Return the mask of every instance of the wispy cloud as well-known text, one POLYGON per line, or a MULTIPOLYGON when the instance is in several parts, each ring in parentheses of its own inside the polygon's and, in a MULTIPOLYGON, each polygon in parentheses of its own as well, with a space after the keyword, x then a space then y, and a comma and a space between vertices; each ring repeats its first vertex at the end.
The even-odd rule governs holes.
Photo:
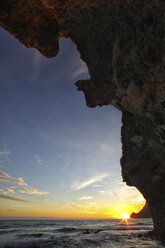
POLYGON ((0 151, 0 156, 3 155, 9 155, 10 153, 10 151, 0 151))
POLYGON ((110 153, 112 148, 111 147, 109 144, 105 143, 101 144, 100 145, 101 152, 108 153, 109 154, 110 153))
POLYGON ((70 161, 69 157, 67 157, 63 159, 64 163, 64 165, 61 170, 63 173, 67 170, 70 165, 70 161))
POLYGON ((131 200, 133 202, 145 202, 145 200, 143 196, 141 195, 139 195, 139 196, 131 200))
POLYGON ((93 198, 93 196, 83 196, 78 199, 80 200, 89 200, 93 198))
POLYGON ((113 192, 112 191, 108 191, 100 190, 102 191, 98 191, 102 194, 108 194, 113 195, 113 192))
POLYGON ((103 186, 99 184, 98 184, 94 184, 93 187, 95 188, 99 188, 103 186))
MULTIPOLYGON (((143 197, 139 191, 134 187, 130 187, 126 185, 126 184, 122 182, 116 181, 112 186, 110 191, 112 192, 112 196, 114 197, 118 204, 124 203, 125 204, 131 204, 133 203, 137 205, 145 201, 143 197)), ((109 191, 108 189, 107 191, 109 191)))
POLYGON ((24 200, 26 199, 18 198, 14 197, 1 194, 0 193, 0 198, 8 200, 16 201, 21 202, 26 202, 30 203, 30 201, 24 200))
POLYGON ((26 193, 32 195, 40 195, 38 196, 44 195, 49 193, 47 192, 43 192, 39 191, 36 189, 30 189, 25 188, 17 190, 22 193, 26 193))
POLYGON ((88 74, 88 70, 86 64, 78 57, 76 57, 73 61, 71 67, 71 74, 72 78, 75 78, 79 76, 84 74, 88 74))
POLYGON ((85 207, 83 205, 79 205, 74 203, 71 204, 67 207, 73 208, 71 209, 78 210, 79 209, 80 210, 81 209, 83 211, 85 207))
POLYGON ((32 67, 33 65, 33 70, 32 81, 38 80, 36 79, 39 77, 41 66, 43 61, 43 57, 35 48, 33 56, 33 62, 32 67))
POLYGON ((114 186, 116 187, 115 191, 116 195, 121 198, 125 198, 132 197, 138 193, 139 196, 139 193, 135 187, 130 187, 125 184, 126 183, 120 182, 114 186))
POLYGON ((141 195, 139 196, 138 197, 137 201, 140 202, 141 202, 145 201, 144 197, 141 195))
POLYGON ((113 155, 117 156, 118 154, 118 157, 121 152, 121 145, 120 141, 115 138, 117 137, 113 137, 113 134, 111 138, 110 136, 108 140, 108 137, 107 140, 106 140, 102 143, 99 144, 99 148, 100 152, 105 154, 108 155, 115 156, 113 155))
POLYGON ((86 73, 87 73, 86 67, 82 64, 81 66, 80 64, 80 67, 75 68, 73 72, 72 73, 72 77, 74 78, 86 73))
POLYGON ((38 155, 35 156, 36 162, 38 165, 42 165, 43 159, 42 161, 41 157, 38 155))
POLYGON ((24 186, 28 184, 24 182, 23 178, 16 178, 12 177, 6 173, 4 171, 0 170, 0 181, 10 182, 16 184, 20 185, 24 185, 24 186))
POLYGON ((87 180, 79 184, 76 184, 72 186, 73 189, 80 190, 89 186, 93 184, 94 183, 102 181, 110 175, 108 173, 104 173, 104 174, 97 175, 94 177, 90 178, 87 180))
POLYGON ((15 192, 15 191, 9 188, 2 189, 1 187, 0 192, 2 192, 3 196, 5 194, 10 193, 14 194, 15 192))

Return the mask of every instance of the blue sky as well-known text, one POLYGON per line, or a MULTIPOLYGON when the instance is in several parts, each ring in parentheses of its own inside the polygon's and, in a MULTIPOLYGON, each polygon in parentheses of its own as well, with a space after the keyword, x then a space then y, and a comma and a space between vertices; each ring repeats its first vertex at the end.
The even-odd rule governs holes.
MULTIPOLYGON (((7 32, 0 28, 0 104, 1 122, 0 127, 1 131, 0 138, 0 185, 2 209, 2 216, 52 216, 57 217, 61 216, 84 217, 98 216, 105 207, 115 205, 121 202, 127 205, 138 199, 142 202, 140 194, 133 188, 128 188, 122 181, 120 169, 121 145, 120 139, 121 112, 111 106, 98 107, 91 109, 86 106, 83 93, 78 91, 74 84, 77 80, 89 78, 88 71, 73 43, 68 39, 60 39, 60 54, 54 59, 45 58, 36 50, 27 48, 16 40, 7 32), (39 209, 32 212, 29 207, 39 209), (71 213, 78 211, 76 216, 71 213)), ((110 210, 107 216, 111 216, 110 210)))

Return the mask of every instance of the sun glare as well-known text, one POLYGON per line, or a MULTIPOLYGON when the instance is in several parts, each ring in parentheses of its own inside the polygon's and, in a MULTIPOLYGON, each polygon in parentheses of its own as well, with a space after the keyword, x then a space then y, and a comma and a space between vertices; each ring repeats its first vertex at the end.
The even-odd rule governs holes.
POLYGON ((126 220, 130 218, 130 215, 125 213, 122 213, 121 219, 126 220))
POLYGON ((130 219, 130 215, 125 213, 122 213, 121 218, 121 220, 119 224, 118 223, 119 227, 124 221, 126 223, 128 230, 130 229, 129 226, 128 219, 130 219))

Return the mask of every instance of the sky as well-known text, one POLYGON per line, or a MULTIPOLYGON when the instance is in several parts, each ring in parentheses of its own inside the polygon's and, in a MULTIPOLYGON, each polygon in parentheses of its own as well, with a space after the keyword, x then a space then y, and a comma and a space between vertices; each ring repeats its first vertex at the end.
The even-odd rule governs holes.
POLYGON ((75 45, 68 39, 60 39, 60 51, 57 57, 50 59, 43 57, 36 49, 27 48, 6 31, 0 27, 0 146, 0 217, 45 217, 68 218, 120 218, 123 212, 129 213, 139 211, 144 204, 144 200, 140 193, 133 187, 129 187, 122 182, 120 162, 121 152, 120 130, 121 126, 121 112, 110 105, 93 108, 87 108, 83 93, 77 90, 74 84, 78 79, 89 79, 88 69, 81 59, 75 45))

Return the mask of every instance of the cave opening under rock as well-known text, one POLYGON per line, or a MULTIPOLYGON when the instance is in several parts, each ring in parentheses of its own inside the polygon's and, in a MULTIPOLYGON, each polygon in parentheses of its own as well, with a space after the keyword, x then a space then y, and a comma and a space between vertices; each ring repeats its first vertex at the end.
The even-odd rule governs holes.
MULTIPOLYGON (((42 188, 47 188, 46 191, 50 191, 49 187, 53 188, 55 192, 60 189, 61 194, 70 199, 63 204, 68 204, 72 198, 72 203, 77 204, 82 201, 87 201, 82 204, 88 205, 88 209, 86 213, 78 212, 76 216, 82 215, 89 217, 94 216, 98 217, 98 210, 102 209, 101 217, 120 217, 123 211, 130 213, 133 211, 137 212, 142 207, 144 200, 140 195, 135 188, 126 186, 122 181, 120 169, 121 145, 120 137, 121 121, 121 115, 120 111, 109 105, 90 109, 86 107, 83 94, 76 89, 74 82, 80 79, 85 79, 89 78, 87 67, 81 60, 75 45, 68 39, 60 39, 60 51, 58 56, 54 59, 48 59, 44 57, 35 49, 27 49, 4 30, 1 30, 1 66, 3 64, 3 68, 1 67, 1 74, 5 83, 1 85, 1 106, 2 116, 3 142, 1 142, 1 149, 4 149, 4 142, 14 155, 11 159, 10 164, 6 159, 6 169, 9 174, 14 174, 18 176, 24 173, 24 181, 30 181, 34 186, 37 182, 42 188), (48 187, 46 186, 48 182, 43 176, 45 172, 51 183, 48 187), (93 206, 89 204, 95 204, 96 211, 92 211, 93 206), (39 177, 43 178, 41 183, 39 177)), ((26 207, 24 213, 28 214, 26 207)), ((71 206, 68 211, 73 210, 71 206)))

